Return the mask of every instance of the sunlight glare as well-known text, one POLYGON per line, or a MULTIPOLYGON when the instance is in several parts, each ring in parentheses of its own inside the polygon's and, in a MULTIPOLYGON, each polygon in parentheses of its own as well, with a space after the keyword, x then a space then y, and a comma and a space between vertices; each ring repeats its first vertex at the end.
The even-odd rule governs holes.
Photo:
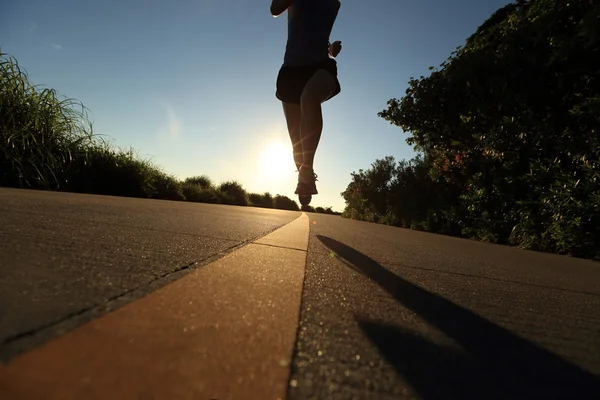
POLYGON ((290 173, 294 167, 292 155, 291 144, 289 148, 279 141, 274 141, 267 145, 261 153, 260 158, 260 167, 262 176, 266 179, 273 180, 280 180, 290 173))

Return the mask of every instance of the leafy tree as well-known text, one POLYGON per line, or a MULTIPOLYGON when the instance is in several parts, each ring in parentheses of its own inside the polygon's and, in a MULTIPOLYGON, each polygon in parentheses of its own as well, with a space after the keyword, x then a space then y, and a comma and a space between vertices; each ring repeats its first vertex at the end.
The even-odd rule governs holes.
POLYGON ((342 194, 352 213, 356 215, 383 215, 387 212, 388 204, 388 198, 392 181, 393 172, 395 167, 395 161, 394 157, 386 157, 383 159, 379 159, 372 163, 371 168, 365 171, 360 169, 358 173, 351 173, 352 178, 352 182, 342 194))
MULTIPOLYGON (((404 98, 391 100, 379 116, 411 133, 407 142, 423 153, 431 166, 432 182, 447 182, 446 189, 457 193, 456 205, 440 204, 431 205, 433 211, 444 210, 454 223, 460 225, 462 235, 492 242, 514 244, 528 248, 589 257, 600 257, 600 8, 592 1, 532 0, 512 3, 498 10, 438 68, 432 68, 430 76, 410 80, 404 98)), ((357 199, 350 198, 352 209, 361 209, 357 199)), ((380 214, 382 205, 371 203, 370 207, 380 214)), ((396 198, 396 202, 409 201, 396 198)))
POLYGON ((457 188, 444 180, 434 180, 431 175, 431 164, 430 160, 420 155, 409 161, 402 160, 396 163, 392 157, 386 157, 373 163, 372 168, 366 171, 361 170, 357 173, 352 173, 352 180, 342 195, 347 205, 343 215, 347 217, 399 226, 453 234, 458 234, 457 224, 449 213, 452 213, 458 198, 457 188))

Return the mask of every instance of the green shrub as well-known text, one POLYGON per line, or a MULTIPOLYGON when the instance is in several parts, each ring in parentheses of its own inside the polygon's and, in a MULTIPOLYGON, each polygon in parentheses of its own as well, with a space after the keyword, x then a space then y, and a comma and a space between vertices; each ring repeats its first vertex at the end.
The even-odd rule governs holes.
POLYGON ((181 182, 174 177, 158 171, 154 175, 154 180, 153 185, 155 190, 151 198, 158 199, 171 200, 178 201, 182 201, 186 199, 183 191, 183 187, 181 182))
POLYGON ((162 172, 158 171, 149 161, 134 156, 133 150, 125 151, 113 148, 104 142, 96 141, 80 151, 74 158, 71 166, 66 175, 64 190, 75 192, 131 197, 150 198, 160 197, 156 185, 162 172))
POLYGON ((248 201, 247 194, 245 190, 241 184, 236 181, 228 181, 223 183, 219 186, 219 190, 224 194, 224 199, 226 204, 244 206, 248 206, 248 201))
POLYGON ((300 209, 298 205, 295 201, 291 199, 286 196, 278 195, 276 195, 274 199, 274 208, 278 209, 296 211, 300 211, 300 209))
POLYGON ((214 187, 211 179, 205 175, 200 175, 202 176, 198 176, 186 178, 184 182, 187 184, 191 184, 199 186, 201 188, 206 189, 210 189, 214 187))
POLYGON ((223 198, 222 193, 213 188, 204 188, 199 185, 187 182, 183 182, 182 187, 183 193, 187 201, 204 203, 219 204, 223 203, 223 198))
MULTIPOLYGON (((600 50, 600 8, 590 1, 537 0, 533 1, 517 1, 499 9, 438 68, 431 67, 431 76, 410 79, 405 95, 399 100, 393 98, 379 115, 411 135, 406 141, 425 156, 431 179, 427 179, 420 173, 415 176, 420 190, 406 191, 390 204, 402 224, 456 234, 490 242, 516 245, 525 248, 591 258, 600 258, 600 50), (420 201, 410 200, 407 193, 420 201)), ((362 213, 366 208, 381 215, 388 211, 382 208, 384 195, 365 192, 358 199, 348 195, 347 206, 362 213)), ((411 180, 406 176, 403 185, 411 180)))
POLYGON ((249 203, 249 204, 256 207, 269 208, 273 208, 273 203, 274 203, 272 195, 270 193, 266 192, 267 193, 261 194, 253 193, 248 195, 249 203))

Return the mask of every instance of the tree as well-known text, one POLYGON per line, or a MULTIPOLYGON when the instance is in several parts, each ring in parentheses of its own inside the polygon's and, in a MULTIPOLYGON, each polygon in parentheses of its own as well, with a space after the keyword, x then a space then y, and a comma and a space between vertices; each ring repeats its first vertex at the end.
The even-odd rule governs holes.
POLYGON ((534 0, 512 3, 494 13, 465 43, 427 77, 411 78, 403 99, 391 99, 379 116, 411 133, 407 141, 431 160, 432 174, 462 190, 459 199, 464 216, 462 233, 467 236, 500 243, 510 243, 529 248, 583 256, 600 257, 600 41, 600 9, 591 1, 534 0))
POLYGON ((420 155, 409 161, 403 160, 397 163, 390 157, 375 161, 370 169, 366 171, 361 170, 357 173, 352 173, 352 180, 342 195, 347 203, 343 215, 347 217, 409 228, 414 228, 451 234, 458 234, 455 220, 460 219, 448 215, 453 213, 458 195, 457 188, 444 180, 434 180, 430 174, 431 168, 430 160, 420 155))

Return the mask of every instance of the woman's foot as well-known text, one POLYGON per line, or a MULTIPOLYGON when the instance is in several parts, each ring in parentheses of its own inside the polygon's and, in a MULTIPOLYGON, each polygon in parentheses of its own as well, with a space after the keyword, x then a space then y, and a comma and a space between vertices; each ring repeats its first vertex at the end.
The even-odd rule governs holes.
POLYGON ((299 200, 301 205, 304 207, 309 205, 312 199, 312 195, 299 195, 299 200))
POLYGON ((298 177, 298 182, 295 193, 301 196, 313 195, 318 194, 316 186, 317 175, 314 172, 312 168, 302 167, 299 172, 298 177))

